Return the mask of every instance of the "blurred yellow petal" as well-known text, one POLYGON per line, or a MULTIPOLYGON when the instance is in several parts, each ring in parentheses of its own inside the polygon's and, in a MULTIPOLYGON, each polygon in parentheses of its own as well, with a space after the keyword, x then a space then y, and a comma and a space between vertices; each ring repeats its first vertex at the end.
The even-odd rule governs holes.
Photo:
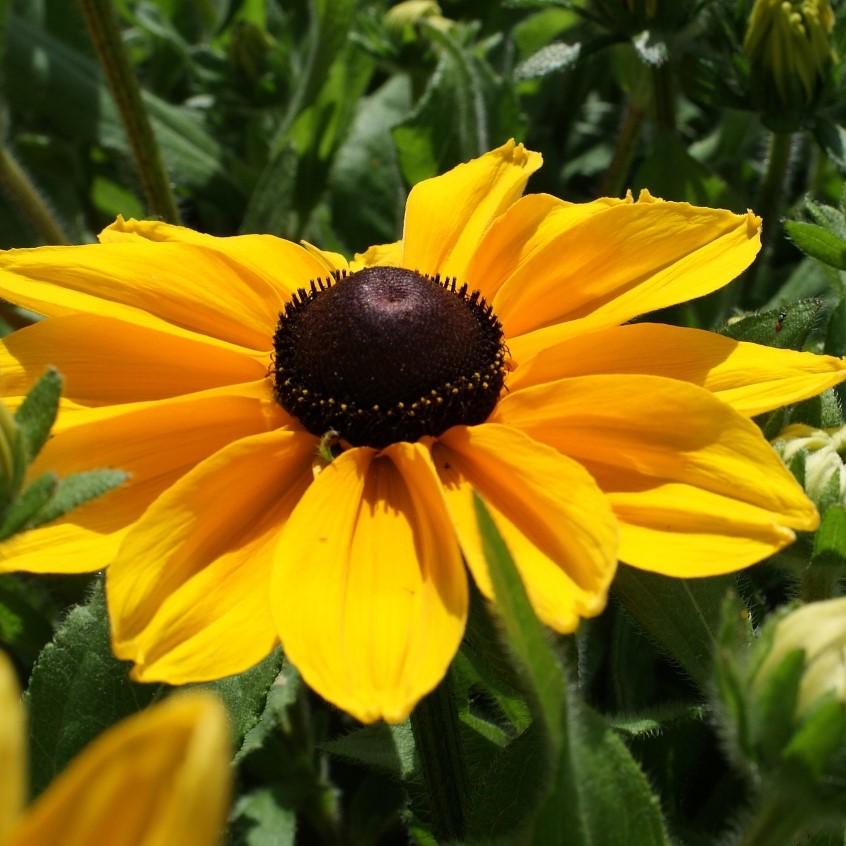
POLYGON ((492 418, 516 428, 576 459, 587 468, 611 501, 621 526, 620 559, 635 566, 683 577, 738 570, 783 547, 793 539, 792 529, 810 531, 818 525, 817 511, 753 423, 703 389, 690 384, 660 377, 602 375, 574 377, 518 391, 503 399, 492 418), (630 525, 651 529, 646 541, 638 543, 646 535, 627 531, 630 525), (757 526, 751 544, 748 534, 753 523, 757 526))
POLYGON ((573 632, 581 617, 597 615, 604 607, 608 588, 616 568, 617 528, 609 504, 589 474, 574 461, 514 429, 496 424, 484 424, 474 427, 453 427, 433 447, 433 459, 443 484, 451 519, 459 538, 464 556, 482 592, 490 598, 493 594, 477 526, 473 503, 474 488, 485 499, 521 574, 534 608, 544 622, 561 632, 573 632))
POLYGON ((5 653, 0 652, 0 774, 0 842, 6 843, 4 838, 13 827, 24 806, 27 789, 26 742, 27 737, 25 715, 21 700, 21 694, 14 669, 5 653))
POLYGON ((285 297, 258 275, 219 252, 192 243, 139 240, 67 247, 49 247, 0 251, 0 296, 50 317, 79 312, 100 315, 157 328, 164 322, 255 350, 268 351, 285 297))
POLYGON ((2 846, 187 846, 212 846, 219 843, 229 803, 231 789, 229 728, 224 708, 213 696, 199 692, 176 695, 122 722, 97 738, 58 776, 20 822, 2 846))
POLYGON ((271 235, 255 234, 224 237, 217 237, 197 232, 188 228, 151 220, 126 220, 119 215, 116 221, 100 233, 99 239, 103 244, 137 241, 168 242, 190 244, 214 251, 225 257, 236 271, 241 268, 262 279, 278 300, 283 301, 299 288, 306 287, 310 280, 326 276, 327 263, 311 249, 271 235))
MULTIPOLYGON (((320 249, 314 245, 306 241, 301 241, 302 245, 312 258, 318 261, 323 268, 321 277, 325 277, 336 271, 342 271, 349 269, 349 264, 345 257, 339 253, 320 249)), ((302 285, 299 287, 306 287, 302 285)))
POLYGON ((571 376, 595 374, 642 374, 663 376, 692 383, 705 388, 746 416, 751 416, 814 396, 846 380, 846 361, 835 357, 768 347, 746 342, 739 342, 715 333, 658 324, 639 323, 620 326, 574 337, 546 349, 519 365, 507 381, 511 391, 571 376))
POLYGON ((262 659, 277 641, 269 600, 273 549, 283 525, 312 478, 311 466, 317 439, 287 430, 277 430, 238 440, 209 457, 171 486, 131 528, 107 574, 107 593, 115 654, 136 664, 133 675, 140 681, 165 681, 172 684, 202 681, 240 672, 262 659))
POLYGON ((402 266, 425 273, 457 277, 459 282, 465 281, 467 268, 483 234, 492 221, 520 197, 530 175, 540 167, 542 162, 540 154, 528 150, 511 140, 502 146, 466 163, 461 164, 444 174, 419 183, 412 188, 407 201, 404 221, 402 266))
POLYGON ((97 405, 160 399, 224 385, 259 380, 266 374, 267 362, 251 351, 231 349, 188 339, 184 336, 160 332, 131 323, 87 314, 73 314, 39 322, 6 336, 0 344, 0 387, 4 394, 24 395, 43 374, 47 367, 60 362, 64 380, 63 395, 79 403, 97 405), (104 368, 104 360, 118 361, 119 366, 104 368))
POLYGON ((418 700, 441 681, 462 637, 468 608, 466 576, 439 482, 427 450, 420 444, 396 443, 377 455, 373 449, 359 448, 346 451, 321 472, 295 510, 278 542, 271 600, 283 648, 310 686, 330 701, 365 723, 381 718, 394 723, 405 719, 418 700))
MULTIPOLYGON (((642 194, 637 203, 600 201, 584 207, 567 206, 552 212, 559 221, 539 228, 538 244, 531 241, 509 277, 502 283, 492 303, 504 326, 513 353, 519 361, 570 336, 623 323, 633 317, 705 295, 727 284, 750 264, 760 248, 760 219, 750 213, 746 215, 657 200, 642 194)), ((499 225, 504 229, 507 216, 499 225)))
POLYGON ((30 472, 32 477, 51 470, 62 476, 97 467, 111 467, 126 470, 132 477, 123 486, 71 512, 66 518, 18 535, 0 545, 0 572, 20 570, 35 572, 86 572, 103 568, 113 559, 125 528, 139 518, 150 503, 199 461, 234 440, 279 426, 287 418, 273 402, 265 381, 243 385, 230 386, 168 400, 80 410, 57 422, 54 435, 47 443, 30 472))

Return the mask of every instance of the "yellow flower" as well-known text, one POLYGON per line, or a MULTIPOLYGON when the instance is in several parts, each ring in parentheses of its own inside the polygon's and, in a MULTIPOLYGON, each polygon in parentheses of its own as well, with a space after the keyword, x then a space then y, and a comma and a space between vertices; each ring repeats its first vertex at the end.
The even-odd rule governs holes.
POLYGON ((473 488, 489 503, 541 619, 561 633, 602 610, 618 559, 647 570, 689 578, 733 571, 766 557, 819 523, 814 507, 748 417, 819 392, 845 379, 842 360, 742 343, 702 331, 629 321, 638 315, 712 292, 749 266, 760 247, 760 219, 641 196, 572 205, 548 195, 520 195, 542 158, 512 142, 414 187, 408 199, 402 241, 372 247, 353 260, 262 234, 219 238, 156 222, 119 220, 102 233, 100 245, 13 250, 0 255, 0 295, 49 317, 6 338, 0 362, 6 394, 20 397, 48 361, 61 367, 67 386, 57 428, 32 472, 50 467, 62 474, 98 463, 131 471, 133 482, 58 522, 15 538, 0 550, 3 569, 73 572, 105 567, 114 651, 135 664, 135 679, 179 683, 212 679, 245 670, 279 642, 313 689, 362 720, 400 720, 442 678, 463 636, 468 600, 466 565, 484 595, 492 593, 473 513, 473 488), (334 446, 341 454, 315 474, 315 455, 334 446))
POLYGON ((829 0, 756 0, 750 16, 743 49, 753 62, 759 64, 766 74, 773 80, 783 102, 788 104, 811 100, 819 77, 832 60, 831 35, 834 23, 834 16, 829 0))
POLYGON ((209 694, 179 694, 119 724, 94 741, 66 768, 28 810, 23 812, 26 778, 24 747, 24 714, 12 668, 4 654, 0 653, 0 845, 5 846, 90 846, 94 844, 119 844, 123 846, 210 846, 218 842, 228 805, 230 786, 229 732, 224 708, 209 694))

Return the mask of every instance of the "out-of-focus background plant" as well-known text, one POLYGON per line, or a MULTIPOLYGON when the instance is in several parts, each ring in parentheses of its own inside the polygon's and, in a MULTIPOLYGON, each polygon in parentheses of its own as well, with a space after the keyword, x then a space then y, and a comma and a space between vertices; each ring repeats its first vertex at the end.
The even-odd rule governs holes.
MULTIPOLYGON (((4 0, 0 13, 0 248, 90 241, 117 216, 157 216, 217 235, 266 231, 348 254, 398 237, 408 187, 515 136, 545 156, 530 188, 577 201, 647 188, 658 197, 764 215, 764 250, 747 274, 714 295, 669 310, 656 318, 775 346, 846 355, 846 4, 819 0, 409 0, 396 4, 374 0, 4 0), (112 94, 113 74, 136 77, 153 133, 124 122, 126 104, 112 94), (126 67, 109 66, 110 36, 126 67), (106 9, 115 28, 92 26, 106 9)), ((361 728, 308 692, 278 652, 243 675, 210 685, 231 712, 237 786, 226 838, 234 844, 446 842, 457 830, 470 843, 737 844, 843 843, 846 806, 842 606, 823 603, 840 595, 846 566, 846 437, 841 392, 832 392, 757 420, 821 509, 822 527, 770 561, 736 576, 684 582, 621 567, 609 609, 572 638, 551 642, 536 628, 507 555, 489 531, 492 576, 515 595, 497 622, 479 600, 450 678, 459 706, 467 772, 455 775, 456 795, 434 796, 408 725, 361 728), (798 623, 771 613, 794 600, 809 603, 798 623), (829 639, 812 636, 819 621, 829 639)), ((162 686, 134 685, 111 653, 99 578, 0 575, 0 643, 13 660, 29 699, 32 791, 38 795, 86 744, 116 722, 168 693, 162 686)), ((22 480, 52 422, 61 382, 51 371, 14 417, 0 407, 0 536, 35 525, 121 481, 117 469, 79 480, 22 480)), ((0 302, 0 328, 4 334, 36 318, 0 302)))

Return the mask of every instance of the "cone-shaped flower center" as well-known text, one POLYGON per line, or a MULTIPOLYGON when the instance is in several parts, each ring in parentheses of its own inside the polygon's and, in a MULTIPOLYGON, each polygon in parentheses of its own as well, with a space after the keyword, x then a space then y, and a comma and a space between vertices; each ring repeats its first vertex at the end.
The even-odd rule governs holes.
POLYGON ((414 441, 424 435, 437 435, 456 424, 479 424, 491 413, 502 387, 505 369, 505 354, 500 323, 478 293, 456 286, 455 280, 444 280, 393 267, 377 267, 312 283, 310 291, 300 290, 281 314, 274 338, 275 389, 278 402, 314 434, 322 435, 333 430, 351 444, 382 447, 399 440, 414 441))

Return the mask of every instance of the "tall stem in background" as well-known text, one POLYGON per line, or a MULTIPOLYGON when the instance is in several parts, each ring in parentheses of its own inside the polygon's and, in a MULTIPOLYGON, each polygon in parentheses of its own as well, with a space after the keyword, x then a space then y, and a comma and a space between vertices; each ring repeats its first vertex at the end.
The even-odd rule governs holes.
POLYGON ((159 149, 142 98, 138 81, 125 50, 112 0, 79 0, 89 33, 118 109, 129 141, 141 184, 150 212, 172 223, 179 223, 179 214, 159 149))

